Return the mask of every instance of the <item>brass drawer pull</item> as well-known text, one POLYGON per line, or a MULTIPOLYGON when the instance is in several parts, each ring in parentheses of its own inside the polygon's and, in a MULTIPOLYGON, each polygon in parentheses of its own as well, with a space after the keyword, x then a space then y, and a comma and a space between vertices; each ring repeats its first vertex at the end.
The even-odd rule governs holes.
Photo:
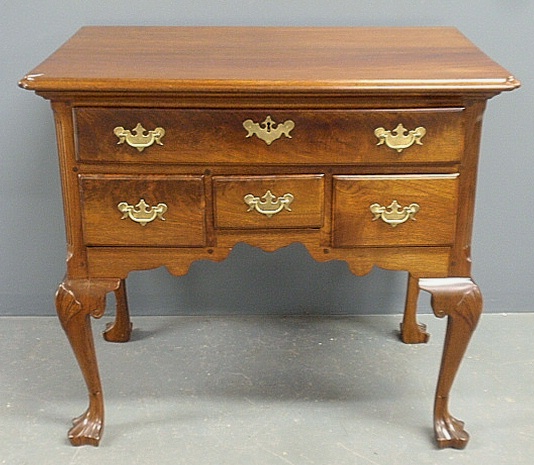
POLYGON ((415 220, 415 215, 420 209, 420 205, 416 203, 411 203, 409 206, 403 207, 394 199, 390 205, 386 207, 376 203, 372 204, 369 208, 374 217, 372 221, 375 221, 380 218, 386 223, 394 227, 405 222, 409 219, 415 220))
POLYGON ((160 203, 156 206, 149 207, 149 206, 144 199, 140 199, 139 203, 134 206, 129 204, 126 202, 120 202, 117 206, 118 210, 123 213, 122 219, 130 218, 131 220, 144 226, 158 218, 163 221, 165 221, 163 214, 167 211, 168 207, 165 203, 160 203))
POLYGON ((283 123, 276 124, 269 115, 267 118, 261 123, 255 123, 250 119, 243 122, 243 126, 248 132, 246 138, 256 135, 260 139, 264 141, 267 145, 271 145, 272 141, 279 139, 284 134, 287 138, 291 138, 290 131, 295 127, 295 123, 291 120, 288 120, 283 123))
POLYGON ((269 218, 283 210, 291 211, 290 206, 294 199, 294 197, 291 193, 287 193, 278 198, 272 194, 269 189, 261 198, 257 197, 252 194, 248 194, 244 196, 244 201, 249 207, 248 211, 256 210, 258 212, 269 217, 269 218))
POLYGON ((423 127, 417 127, 416 129, 408 131, 400 122, 395 129, 391 131, 381 127, 375 129, 374 134, 379 140, 378 145, 384 144, 400 153, 405 149, 408 148, 414 144, 423 145, 421 141, 422 137, 426 134, 426 129, 423 127))
POLYGON ((119 139, 118 145, 126 142, 129 145, 136 148, 140 153, 146 148, 154 144, 163 145, 161 139, 165 134, 165 130, 159 126, 153 130, 147 131, 139 122, 132 131, 125 129, 121 126, 114 128, 113 132, 119 139))

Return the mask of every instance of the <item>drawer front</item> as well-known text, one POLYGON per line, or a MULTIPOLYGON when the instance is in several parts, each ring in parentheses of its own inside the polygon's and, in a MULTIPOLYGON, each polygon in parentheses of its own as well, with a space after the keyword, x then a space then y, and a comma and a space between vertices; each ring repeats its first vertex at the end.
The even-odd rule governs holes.
POLYGON ((221 229, 261 229, 284 228, 320 228, 323 223, 324 201, 324 179, 323 175, 289 176, 231 177, 214 177, 213 184, 215 208, 215 227, 221 229))
POLYGON ((149 109, 82 107, 74 109, 77 157, 82 162, 172 163, 260 164, 265 165, 290 164, 358 164, 447 163, 458 161, 463 153, 464 113, 461 108, 414 110, 309 110, 251 110, 149 109))
POLYGON ((453 243, 456 225, 456 214, 458 195, 458 176, 452 175, 405 176, 334 176, 333 241, 335 247, 368 246, 423 246, 448 245, 453 243))
POLYGON ((205 242, 205 205, 202 176, 144 176, 80 175, 80 184, 82 207, 84 240, 87 245, 110 246, 203 246, 205 242))

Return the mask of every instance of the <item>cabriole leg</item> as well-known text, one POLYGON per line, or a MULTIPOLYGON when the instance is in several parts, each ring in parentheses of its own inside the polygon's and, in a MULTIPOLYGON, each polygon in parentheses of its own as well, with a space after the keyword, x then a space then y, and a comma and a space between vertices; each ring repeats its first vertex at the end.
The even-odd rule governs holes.
POLYGON ((426 331, 426 325, 417 322, 417 305, 419 293, 419 280, 410 274, 408 278, 408 283, 405 307, 403 319, 402 323, 400 325, 400 331, 401 339, 404 343, 409 344, 425 343, 428 342, 430 336, 426 331))
POLYGON ((450 415, 448 403, 452 385, 473 332, 477 325, 482 309, 482 297, 477 285, 470 278, 437 278, 435 279, 420 279, 419 284, 420 289, 430 292, 432 296, 432 307, 437 317, 448 316, 447 327, 441 364, 434 405, 434 425, 435 435, 439 448, 449 447, 462 449, 466 446, 470 436, 464 429, 464 423, 450 415))
POLYGON ((108 323, 107 327, 103 334, 104 340, 111 342, 127 342, 130 340, 132 329, 132 325, 130 318, 127 301, 126 284, 126 280, 121 280, 119 288, 115 290, 116 306, 116 312, 115 321, 112 323, 108 323))
POLYGON ((98 318, 103 315, 105 308, 105 293, 118 289, 120 285, 120 280, 102 279, 94 280, 80 279, 78 280, 66 280, 60 284, 56 296, 56 306, 59 319, 71 345, 87 386, 89 398, 89 406, 83 414, 73 420, 73 425, 69 432, 69 439, 74 446, 86 445, 98 446, 102 434, 104 417, 103 398, 95 351, 90 318, 92 316, 98 318))

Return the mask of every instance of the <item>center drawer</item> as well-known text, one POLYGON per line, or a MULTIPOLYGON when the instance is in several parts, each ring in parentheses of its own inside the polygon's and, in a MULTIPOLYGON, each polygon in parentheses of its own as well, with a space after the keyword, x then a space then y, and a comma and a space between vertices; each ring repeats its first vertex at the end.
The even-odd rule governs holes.
POLYGON ((77 160, 84 162, 146 163, 209 164, 259 164, 263 165, 300 164, 386 164, 451 163, 459 161, 464 147, 464 112, 462 108, 442 108, 390 110, 270 110, 166 109, 132 108, 77 107, 74 111, 77 160))
POLYGON ((261 229, 284 228, 319 228, 323 226, 324 204, 324 175, 294 175, 292 176, 238 176, 234 177, 218 176, 213 178, 214 205, 215 215, 215 227, 221 229, 261 229))
POLYGON ((96 175, 80 175, 79 180, 81 198, 84 242, 90 246, 188 246, 192 247, 205 245, 205 202, 202 176, 168 176, 148 175, 144 176, 108 175, 94 174, 96 175))

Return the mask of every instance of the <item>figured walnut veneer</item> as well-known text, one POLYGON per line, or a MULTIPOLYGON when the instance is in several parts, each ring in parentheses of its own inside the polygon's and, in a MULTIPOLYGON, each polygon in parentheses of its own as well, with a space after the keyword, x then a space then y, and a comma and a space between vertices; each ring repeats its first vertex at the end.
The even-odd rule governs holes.
POLYGON ((224 260, 238 241, 270 251, 300 241, 317 261, 345 260, 354 274, 363 275, 376 266, 410 273, 401 338, 406 343, 427 342, 428 334, 415 318, 419 290, 430 291, 435 315, 449 317, 434 409, 435 436, 439 447, 463 448, 469 439, 462 422, 449 415, 448 401, 452 384, 483 306, 480 291, 471 278, 470 250, 481 123, 486 101, 500 92, 517 88, 520 83, 453 28, 291 28, 85 27, 19 83, 51 101, 55 116, 67 235, 67 275, 57 291, 57 312, 79 363, 89 392, 89 407, 68 432, 73 445, 98 444, 103 430, 104 406, 89 317, 102 317, 107 292, 116 293, 117 317, 105 332, 106 341, 127 342, 131 333, 124 280, 131 271, 165 266, 174 275, 184 275, 196 259, 224 260))

